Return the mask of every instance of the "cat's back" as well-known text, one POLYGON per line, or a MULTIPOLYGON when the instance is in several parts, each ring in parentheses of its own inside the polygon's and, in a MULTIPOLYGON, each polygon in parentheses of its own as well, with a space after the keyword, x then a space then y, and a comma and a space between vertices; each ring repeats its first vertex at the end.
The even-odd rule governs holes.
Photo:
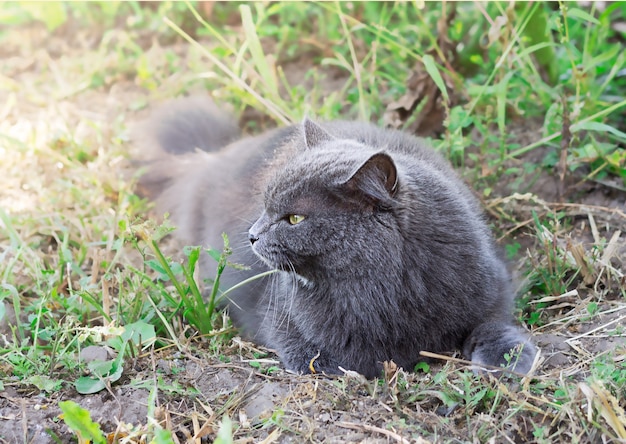
POLYGON ((404 154, 412 158, 417 161, 422 160, 431 164, 442 171, 453 172, 448 162, 428 145, 424 140, 401 131, 392 129, 381 128, 371 123, 356 121, 332 121, 319 124, 333 135, 339 138, 351 139, 370 147, 386 151, 390 153, 404 154))

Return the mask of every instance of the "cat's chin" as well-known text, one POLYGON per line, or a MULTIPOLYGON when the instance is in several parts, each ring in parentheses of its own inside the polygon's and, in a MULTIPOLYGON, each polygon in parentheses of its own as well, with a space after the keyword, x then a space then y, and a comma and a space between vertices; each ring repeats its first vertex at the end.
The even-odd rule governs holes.
POLYGON ((299 283, 305 288, 309 288, 309 289, 314 287, 313 281, 310 280, 296 273, 290 273, 293 274, 299 283))

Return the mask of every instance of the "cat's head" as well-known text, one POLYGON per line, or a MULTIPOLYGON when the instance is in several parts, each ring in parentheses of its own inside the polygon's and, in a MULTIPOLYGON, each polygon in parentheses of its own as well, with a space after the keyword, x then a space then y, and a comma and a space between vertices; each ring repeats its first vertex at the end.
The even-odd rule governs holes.
POLYGON ((301 129, 301 145, 294 156, 277 171, 266 189, 263 213, 250 229, 249 236, 253 251, 272 268, 294 272, 308 279, 355 269, 377 260, 374 256, 385 250, 385 255, 399 243, 399 235, 394 213, 401 185, 396 165, 390 155, 378 148, 364 145, 354 140, 337 138, 312 121, 305 119, 301 129))

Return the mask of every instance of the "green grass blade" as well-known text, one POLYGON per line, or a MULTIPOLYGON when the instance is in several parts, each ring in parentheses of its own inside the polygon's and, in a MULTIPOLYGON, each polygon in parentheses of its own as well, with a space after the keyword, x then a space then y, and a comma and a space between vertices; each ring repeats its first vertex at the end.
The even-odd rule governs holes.
POLYGON ((446 103, 449 103, 449 97, 447 89, 444 81, 434 60, 432 56, 428 54, 423 56, 422 61, 427 72, 435 83, 438 88, 441 92, 444 98, 446 103))
POLYGON ((575 124, 570 127, 571 132, 575 133, 582 130, 599 132, 602 133, 609 133, 621 140, 622 142, 626 142, 626 133, 622 132, 610 125, 599 122, 593 121, 583 121, 575 124))
MULTIPOLYGON (((506 158, 515 158, 549 142, 558 138, 561 134, 560 132, 556 132, 524 147, 511 151, 507 154, 506 158)), ((578 126, 587 122, 593 121, 607 116, 619 109, 626 106, 626 99, 603 110, 577 122, 578 126)))
POLYGON ((269 95, 273 100, 277 100, 279 96, 277 85, 277 80, 275 74, 275 70, 271 67, 265 54, 258 36, 249 5, 243 5, 239 6, 244 31, 248 45, 248 48, 252 57, 256 68, 265 84, 265 95, 269 95))
POLYGON ((190 36, 177 25, 165 16, 163 21, 174 30, 194 47, 197 49, 224 73, 237 85, 247 92, 266 108, 279 122, 286 125, 291 123, 291 119, 287 117, 289 113, 279 107, 271 101, 266 99, 246 83, 215 56, 190 36))
POLYGON ((568 7, 567 12, 568 17, 571 17, 579 19, 588 22, 598 25, 600 25, 600 22, 594 17, 588 13, 578 8, 569 8, 568 7))

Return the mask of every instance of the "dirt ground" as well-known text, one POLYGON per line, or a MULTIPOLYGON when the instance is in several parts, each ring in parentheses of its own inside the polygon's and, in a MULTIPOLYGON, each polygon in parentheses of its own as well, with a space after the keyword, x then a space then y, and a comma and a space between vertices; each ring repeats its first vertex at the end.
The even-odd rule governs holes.
MULTIPOLYGON (((391 372, 387 380, 378 384, 350 374, 340 378, 292 375, 282 370, 276 356, 270 352, 262 359, 255 358, 255 346, 237 339, 220 351, 229 362, 200 353, 193 355, 167 349, 150 353, 133 360, 123 377, 108 389, 93 395, 79 395, 71 385, 49 393, 17 384, 6 384, 0 395, 0 442, 54 443, 47 429, 52 430, 62 442, 72 442, 73 436, 59 417, 58 401, 71 399, 87 409, 105 432, 129 433, 135 426, 146 423, 150 383, 158 377, 160 390, 154 417, 175 433, 179 442, 213 442, 220 421, 226 414, 238 424, 234 433, 235 442, 417 443, 422 442, 480 442, 483 428, 496 428, 512 442, 533 442, 537 425, 555 426, 541 400, 525 398, 516 392, 517 382, 508 387, 507 400, 511 405, 529 403, 537 407, 500 424, 484 410, 468 417, 465 410, 451 408, 430 388, 437 375, 465 367, 463 363, 433 361, 430 373, 391 372)), ((5 122, 29 121, 36 128, 38 120, 70 126, 86 115, 104 127, 121 124, 129 126, 146 115, 147 109, 136 105, 157 102, 178 92, 175 78, 155 93, 137 85, 132 77, 109 79, 99 88, 83 87, 76 83, 80 76, 71 69, 79 58, 86 64, 94 62, 93 42, 86 30, 76 29, 77 38, 72 40, 49 35, 43 26, 33 25, 11 29, 12 35, 0 49, 1 69, 0 109, 4 103, 14 103, 4 116, 5 122), (54 105, 46 98, 54 97, 54 105)), ((532 332, 541 351, 533 377, 548 384, 563 377, 584 381, 590 360, 607 351, 624 349, 626 340, 619 326, 626 325, 626 305, 617 288, 604 290, 597 316, 575 316, 572 309, 585 307, 594 290, 593 283, 561 296, 547 308, 549 321, 532 332)), ((598 184, 572 188, 570 204, 555 205, 555 179, 545 172, 526 194, 517 194, 503 183, 485 205, 491 216, 505 212, 522 221, 532 220, 531 210, 559 209, 569 214, 574 222, 569 235, 557 241, 579 243, 589 248, 597 235, 610 240, 620 230, 615 252, 610 259, 615 269, 624 271, 626 221, 624 192, 598 184)), ((39 203, 35 192, 9 186, 3 187, 0 204, 14 212, 28 212, 39 203)), ((528 256, 536 255, 537 240, 523 227, 500 221, 499 232, 529 248, 528 256)), ((535 122, 523 122, 520 129, 520 138, 535 138, 531 130, 535 122)), ((185 56, 188 46, 175 42, 170 48, 185 56)), ((192 70, 183 67, 177 81, 194 76, 192 70)), ((295 79, 305 71, 301 65, 286 74, 295 79)), ((500 381, 484 377, 484 385, 502 388, 500 381)), ((337 78, 329 80, 329 85, 337 84, 337 78)), ((524 261, 522 248, 520 262, 524 261)))

